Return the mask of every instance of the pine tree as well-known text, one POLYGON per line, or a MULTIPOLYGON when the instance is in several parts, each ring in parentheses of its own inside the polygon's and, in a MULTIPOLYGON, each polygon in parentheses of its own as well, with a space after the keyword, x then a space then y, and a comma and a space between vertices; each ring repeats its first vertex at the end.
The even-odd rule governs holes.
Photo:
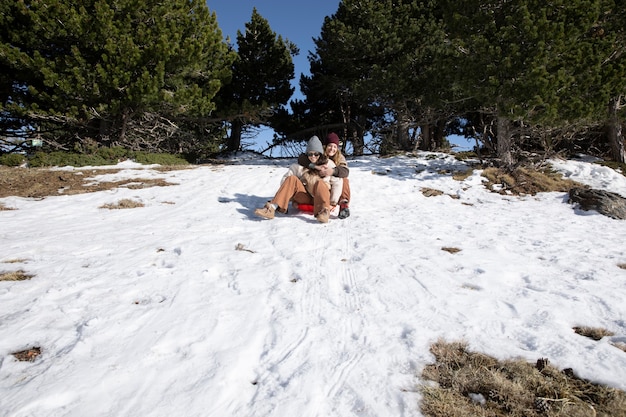
POLYGON ((216 107, 213 98, 229 73, 229 66, 232 61, 217 25, 215 14, 211 14, 202 0, 145 1, 123 0, 91 0, 77 1, 49 0, 45 2, 13 2, 3 17, 9 26, 3 30, 0 42, 0 65, 7 68, 10 74, 4 82, 10 82, 10 93, 3 96, 3 109, 10 114, 27 116, 35 124, 61 124, 63 128, 74 133, 107 139, 112 142, 122 142, 130 132, 131 121, 140 119, 147 113, 153 112, 164 118, 197 117, 209 114, 216 107))
POLYGON ((598 49, 586 40, 591 30, 600 20, 606 4, 605 0, 558 0, 547 3, 537 0, 511 0, 504 2, 497 0, 452 0, 445 3, 447 27, 453 47, 460 51, 459 85, 465 96, 474 99, 478 110, 490 113, 497 118, 497 139, 498 155, 505 165, 513 164, 514 129, 523 125, 536 125, 546 127, 559 126, 597 114, 598 100, 591 86, 596 83, 596 88, 605 88, 609 80, 600 81, 598 49))
POLYGON ((272 117, 280 112, 295 90, 290 83, 294 76, 294 65, 291 57, 299 53, 296 45, 273 32, 268 21, 259 14, 254 7, 250 22, 245 24, 245 33, 237 32, 237 58, 232 66, 232 79, 220 93, 220 114, 231 123, 231 131, 227 146, 227 151, 236 151, 240 149, 242 132, 249 126, 271 125, 272 117))
POLYGON ((320 38, 316 40, 316 52, 310 59, 312 76, 301 79, 301 88, 307 97, 305 106, 312 115, 325 108, 328 117, 319 121, 323 124, 343 123, 348 132, 352 126, 359 126, 361 137, 366 129, 391 140, 388 146, 409 149, 409 129, 415 132, 419 124, 436 122, 433 109, 427 105, 441 95, 442 85, 432 81, 436 75, 434 57, 445 41, 438 14, 437 1, 392 0, 380 1, 346 0, 340 3, 337 12, 325 21, 320 38), (384 131, 394 131, 395 135, 385 135, 384 131))

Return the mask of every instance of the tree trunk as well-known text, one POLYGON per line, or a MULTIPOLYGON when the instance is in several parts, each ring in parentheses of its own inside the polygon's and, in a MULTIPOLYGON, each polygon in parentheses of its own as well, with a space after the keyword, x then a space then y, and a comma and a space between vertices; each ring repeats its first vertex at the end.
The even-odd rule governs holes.
POLYGON ((611 151, 611 156, 613 160, 622 163, 626 162, 626 152, 624 144, 623 129, 617 113, 620 105, 621 97, 615 97, 610 100, 609 107, 609 119, 607 129, 608 138, 611 151))
POLYGON ((510 167, 514 164, 511 148, 512 148, 512 139, 510 131, 510 122, 508 118, 499 116, 497 118, 497 155, 501 162, 503 166, 510 167))
POLYGON ((398 122, 397 129, 397 140, 398 148, 403 151, 407 151, 410 150, 409 143, 408 123, 405 119, 398 122))
MULTIPOLYGON (((362 156, 364 152, 364 138, 363 140, 364 134, 363 129, 356 125, 351 129, 352 135, 351 140, 353 148, 353 155, 358 156, 362 156)), ((342 152, 346 151, 344 149, 342 152)), ((344 147, 345 149, 345 142, 344 147)))
POLYGON ((443 147, 444 136, 446 124, 446 121, 441 119, 436 121, 436 127, 434 133, 434 139, 435 145, 437 149, 442 149, 443 147))
POLYGON ((122 117, 120 131, 118 138, 119 141, 123 142, 125 138, 128 124, 128 116, 129 112, 127 108, 122 112, 122 117))
POLYGON ((433 149, 432 144, 432 140, 431 127, 428 123, 424 123, 424 124, 420 126, 421 134, 421 143, 419 148, 422 150, 426 151, 430 151, 433 149))
POLYGON ((227 152, 235 152, 239 150, 241 145, 241 136, 243 127, 243 123, 239 120, 234 120, 231 124, 231 133, 228 139, 227 144, 227 152))

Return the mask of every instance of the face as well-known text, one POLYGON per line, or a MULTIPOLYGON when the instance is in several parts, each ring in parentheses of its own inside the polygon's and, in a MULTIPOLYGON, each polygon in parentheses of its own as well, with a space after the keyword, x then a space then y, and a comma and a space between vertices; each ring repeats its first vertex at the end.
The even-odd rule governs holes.
POLYGON ((334 143, 330 143, 326 145, 325 152, 327 156, 332 157, 337 153, 338 149, 337 145, 334 143))
POLYGON ((316 152, 308 152, 307 155, 310 161, 314 163, 319 159, 320 155, 320 153, 316 152))

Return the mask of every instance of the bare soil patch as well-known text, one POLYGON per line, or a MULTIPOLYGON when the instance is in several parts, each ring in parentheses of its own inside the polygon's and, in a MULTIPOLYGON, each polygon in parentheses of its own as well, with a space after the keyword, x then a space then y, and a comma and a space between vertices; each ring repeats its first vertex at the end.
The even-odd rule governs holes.
MULTIPOLYGON (((115 169, 90 169, 70 171, 63 171, 41 168, 28 168, 0 166, 0 198, 12 196, 31 198, 43 198, 47 196, 79 194, 106 190, 126 186, 130 188, 145 188, 155 186, 164 186, 175 185, 162 179, 134 179, 112 182, 103 182, 93 183, 90 178, 102 174, 120 172, 115 169)), ((174 168, 169 167, 160 169, 166 171, 185 168, 174 168)))

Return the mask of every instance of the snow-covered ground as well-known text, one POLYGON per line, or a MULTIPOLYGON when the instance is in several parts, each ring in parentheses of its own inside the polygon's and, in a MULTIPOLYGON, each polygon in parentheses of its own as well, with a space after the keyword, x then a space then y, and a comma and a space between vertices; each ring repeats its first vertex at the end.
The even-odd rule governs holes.
MULTIPOLYGON (((362 157, 349 160, 352 193, 351 218, 320 224, 308 213, 288 213, 270 221, 256 218, 252 212, 272 197, 290 161, 243 157, 226 164, 166 172, 126 162, 119 173, 95 174, 94 180, 105 181, 126 178, 162 178, 178 185, 140 189, 123 188, 80 195, 61 195, 40 200, 10 197, 0 201, 15 210, 0 211, 0 272, 20 270, 35 276, 27 281, 0 282, 0 417, 234 416, 419 416, 420 374, 426 364, 434 362, 428 347, 438 339, 469 342, 469 349, 502 358, 521 357, 533 362, 543 356, 558 368, 572 367, 578 376, 626 390, 626 354, 610 342, 626 342, 626 269, 626 222, 579 210, 567 203, 567 193, 547 193, 519 198, 486 191, 479 170, 461 182, 440 171, 468 168, 447 154, 421 154, 417 157, 362 157), (602 327, 616 333, 597 342, 574 333, 573 326, 602 327), (37 346, 43 351, 34 362, 18 362, 11 353, 37 346), (99 208, 122 199, 140 200, 146 207, 121 210, 99 208), (420 191, 425 187, 444 191, 443 196, 427 197, 420 191), (461 249, 454 254, 441 248, 461 249)), ((607 168, 581 160, 555 162, 556 167, 574 180, 626 195, 626 178, 607 168)))

